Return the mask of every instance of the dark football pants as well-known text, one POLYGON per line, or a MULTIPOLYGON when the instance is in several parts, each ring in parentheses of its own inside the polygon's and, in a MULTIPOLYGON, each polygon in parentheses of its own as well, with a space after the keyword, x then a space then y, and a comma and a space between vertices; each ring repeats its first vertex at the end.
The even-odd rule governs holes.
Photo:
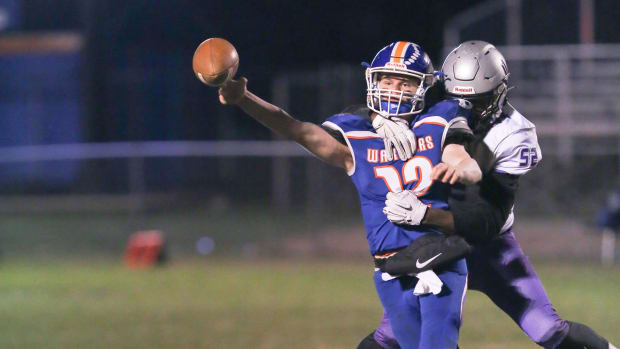
MULTIPOLYGON (((484 293, 503 311, 512 318, 533 341, 543 347, 549 349, 556 348, 568 333, 568 323, 561 319, 553 307, 532 265, 520 247, 512 232, 508 232, 486 244, 477 246, 474 252, 466 258, 469 272, 469 288, 484 293)), ((382 321, 374 336, 375 340, 385 348, 390 349, 399 348, 391 329, 389 321, 385 314, 382 321)))

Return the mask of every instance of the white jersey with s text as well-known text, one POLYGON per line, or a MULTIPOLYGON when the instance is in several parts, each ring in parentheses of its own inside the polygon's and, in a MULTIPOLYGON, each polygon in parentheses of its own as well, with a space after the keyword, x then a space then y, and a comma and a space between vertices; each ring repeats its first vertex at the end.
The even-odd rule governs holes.
POLYGON ((542 153, 537 138, 535 125, 524 117, 521 113, 513 109, 509 116, 496 125, 492 127, 483 140, 496 157, 495 171, 505 173, 516 175, 522 175, 528 172, 535 167, 542 158, 542 153))
MULTIPOLYGON (((496 172, 512 174, 513 175, 523 175, 535 168, 542 158, 542 153, 537 138, 535 125, 526 118, 514 108, 509 108, 510 114, 498 124, 493 126, 484 138, 484 142, 494 154, 496 159, 495 168, 496 172)), ((510 229, 514 223, 514 214, 513 207, 501 231, 502 233, 510 229)))

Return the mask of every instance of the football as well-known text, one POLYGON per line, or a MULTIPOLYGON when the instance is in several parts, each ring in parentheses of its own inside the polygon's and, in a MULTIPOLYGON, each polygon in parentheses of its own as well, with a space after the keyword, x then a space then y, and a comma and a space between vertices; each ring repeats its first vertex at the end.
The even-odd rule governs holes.
POLYGON ((238 68, 239 62, 239 58, 236 49, 231 43, 224 39, 220 38, 211 38, 202 42, 196 50, 193 56, 193 69, 196 76, 200 81, 210 86, 218 87, 223 85, 229 80, 233 78, 238 68))

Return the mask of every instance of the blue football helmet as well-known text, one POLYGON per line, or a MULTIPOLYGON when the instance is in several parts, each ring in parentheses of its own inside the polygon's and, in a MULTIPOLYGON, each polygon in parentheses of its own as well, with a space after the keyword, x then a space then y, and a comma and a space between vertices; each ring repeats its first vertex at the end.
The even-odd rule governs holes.
POLYGON ((424 97, 426 92, 435 82, 433 66, 427 53, 417 44, 403 41, 399 41, 386 46, 376 54, 371 64, 367 66, 366 72, 367 92, 367 106, 371 110, 386 118, 396 116, 400 117, 420 113, 424 108, 424 97), (378 85, 379 81, 384 74, 394 74, 411 78, 419 81, 419 86, 415 94, 408 93, 403 91, 388 89, 380 89, 378 85))

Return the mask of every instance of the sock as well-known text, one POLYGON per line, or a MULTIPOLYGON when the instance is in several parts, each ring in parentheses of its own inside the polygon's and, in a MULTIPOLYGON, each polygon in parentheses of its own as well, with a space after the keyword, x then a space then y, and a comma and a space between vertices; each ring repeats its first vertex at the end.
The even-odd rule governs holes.
POLYGON ((375 341, 374 336, 374 331, 373 331, 366 337, 361 341, 357 348, 358 349, 385 349, 375 341))
POLYGON ((593 330, 587 326, 579 323, 568 321, 569 325, 569 330, 567 335, 557 348, 558 349, 610 349, 615 348, 604 338, 599 335, 593 330))

